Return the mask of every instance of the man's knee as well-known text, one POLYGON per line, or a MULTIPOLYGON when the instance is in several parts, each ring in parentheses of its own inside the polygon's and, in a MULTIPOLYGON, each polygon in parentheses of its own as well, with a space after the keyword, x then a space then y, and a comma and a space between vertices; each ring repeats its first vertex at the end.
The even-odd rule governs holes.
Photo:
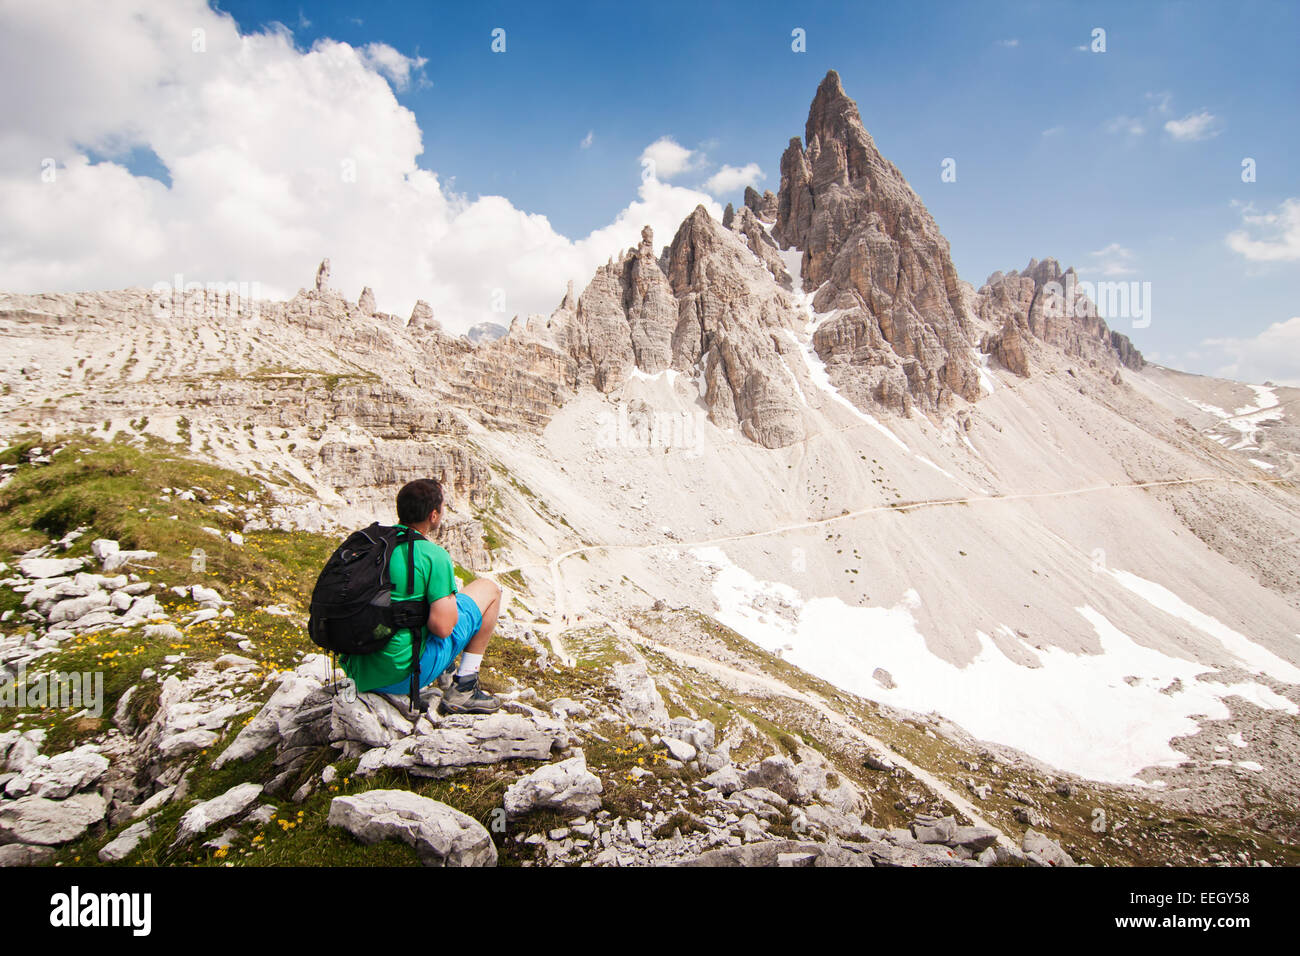
POLYGON ((478 578, 464 586, 464 590, 477 604, 481 612, 485 613, 494 604, 499 601, 501 594, 501 589, 494 581, 484 578, 478 578))

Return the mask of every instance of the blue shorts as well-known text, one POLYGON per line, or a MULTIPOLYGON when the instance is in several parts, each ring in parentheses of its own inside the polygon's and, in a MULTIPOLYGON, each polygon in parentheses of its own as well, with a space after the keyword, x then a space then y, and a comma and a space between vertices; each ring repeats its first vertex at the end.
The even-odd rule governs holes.
MULTIPOLYGON (((458 618, 451 634, 443 639, 426 633, 421 657, 420 686, 423 687, 433 683, 465 649, 482 625, 482 612, 473 598, 463 592, 457 592, 455 596, 458 610, 458 618)), ((384 687, 376 688, 374 692, 398 695, 410 693, 409 675, 399 681, 384 687)))

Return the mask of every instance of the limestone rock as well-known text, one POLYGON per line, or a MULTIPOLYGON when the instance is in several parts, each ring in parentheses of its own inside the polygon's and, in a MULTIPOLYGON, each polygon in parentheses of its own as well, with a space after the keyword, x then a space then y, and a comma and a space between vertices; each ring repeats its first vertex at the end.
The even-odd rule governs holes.
POLYGON ((975 296, 975 311, 981 323, 998 331, 984 335, 980 351, 993 354, 1001 364, 1020 375, 1029 375, 1028 350, 1049 347, 1063 354, 1110 369, 1124 367, 1139 371, 1146 362, 1127 337, 1110 329, 1098 313, 1097 305, 1086 294, 1073 269, 1062 270, 1056 259, 1048 258, 1041 261, 1032 259, 1023 271, 995 272, 975 296))
POLYGON ((331 803, 327 823, 345 829, 364 844, 370 845, 385 839, 396 839, 415 847, 422 861, 428 866, 495 866, 498 854, 490 835, 484 827, 472 818, 442 803, 403 790, 372 790, 353 796, 336 797, 331 803))
POLYGON ((153 817, 148 817, 128 827, 99 851, 98 857, 101 862, 110 863, 120 862, 134 852, 141 842, 149 837, 154 831, 157 823, 153 817))
POLYGON ((802 287, 818 291, 812 307, 819 312, 836 312, 817 327, 813 343, 834 385, 861 407, 876 403, 908 414, 915 404, 927 411, 944 409, 958 396, 972 402, 980 397, 978 374, 971 349, 970 320, 947 242, 922 202, 897 169, 880 154, 863 125, 856 104, 846 96, 836 72, 830 71, 819 87, 809 111, 803 143, 793 138, 781 160, 781 185, 774 235, 783 246, 803 250, 802 287))
POLYGON ((490 716, 454 715, 444 718, 433 730, 405 738, 386 747, 377 747, 365 753, 355 772, 362 777, 380 768, 404 769, 416 775, 435 775, 449 768, 495 763, 513 759, 548 760, 553 749, 566 746, 569 732, 558 722, 545 716, 529 717, 498 711, 490 716))
POLYGON ((18 560, 17 564, 19 571, 28 578, 39 579, 52 578, 70 574, 81 569, 84 564, 84 558, 26 558, 18 560))
POLYGON ((377 309, 374 293, 370 286, 365 286, 360 293, 358 300, 358 311, 365 316, 372 316, 376 313, 377 309))
POLYGON ((798 864, 820 867, 829 866, 873 866, 872 860, 867 854, 854 852, 843 847, 824 843, 781 840, 753 843, 739 847, 710 850, 680 864, 686 866, 729 867, 775 867, 785 865, 794 865, 796 860, 805 861, 798 864))
POLYGON ((201 834, 214 825, 241 815, 259 798, 263 791, 263 785, 255 783, 243 783, 235 786, 216 798, 197 804, 182 815, 178 828, 178 835, 174 845, 182 844, 201 834))
POLYGON ((1042 866, 1051 866, 1072 867, 1077 865, 1071 856, 1054 841, 1031 827, 1025 834, 1022 841, 1022 848, 1026 855, 1027 860, 1033 865, 1042 866))
POLYGON ((55 851, 49 847, 16 843, 0 846, 0 868, 7 867, 21 867, 42 865, 52 859, 55 851))
POLYGON ((0 843, 22 843, 43 846, 55 846, 78 839, 86 833, 90 826, 104 819, 108 805, 101 795, 89 793, 75 795, 62 800, 54 800, 39 796, 25 796, 16 800, 0 802, 0 843))
POLYGON ((415 303, 409 319, 407 327, 412 330, 429 329, 441 330, 441 326, 434 318, 432 307, 425 300, 421 299, 415 303))
POLYGON ((281 718, 297 710, 310 693, 318 689, 320 685, 317 681, 291 674, 285 677, 275 691, 251 721, 242 728, 234 740, 213 762, 213 768, 217 769, 235 760, 247 760, 276 743, 280 738, 278 725, 281 718))
POLYGON ((580 755, 541 767, 512 784, 504 794, 504 806, 508 816, 517 817, 536 809, 551 809, 567 815, 577 815, 593 813, 601 807, 603 787, 600 778, 588 770, 584 755, 580 755))
POLYGON ((637 660, 632 662, 619 662, 614 665, 612 683, 620 694, 620 706, 637 726, 658 727, 668 723, 668 714, 661 695, 642 661, 637 660))
POLYGON ((103 776, 109 767, 109 759, 100 754, 94 745, 87 744, 53 757, 36 755, 18 776, 8 782, 4 792, 10 797, 19 797, 27 795, 40 796, 52 799, 62 799, 91 786, 103 776))
POLYGON ((765 223, 774 223, 777 219, 779 211, 779 198, 768 189, 761 196, 753 186, 747 186, 744 193, 744 206, 752 210, 759 220, 765 223))
POLYGON ((716 788, 724 795, 729 795, 738 790, 742 789, 744 785, 737 770, 734 766, 728 765, 704 778, 703 782, 706 786, 716 788))

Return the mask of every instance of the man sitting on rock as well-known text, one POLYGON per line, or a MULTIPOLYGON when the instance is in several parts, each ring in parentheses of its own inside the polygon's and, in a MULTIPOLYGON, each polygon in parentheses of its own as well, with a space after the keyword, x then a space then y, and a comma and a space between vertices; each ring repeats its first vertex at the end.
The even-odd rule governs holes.
MULTIPOLYGON (((435 683, 460 658, 460 663, 442 697, 440 712, 484 714, 498 711, 501 701, 480 689, 478 681, 480 665, 498 618, 501 592, 497 583, 480 577, 457 592, 453 563, 447 551, 430 540, 415 539, 414 586, 407 579, 406 545, 399 546, 389 560, 394 602, 422 597, 431 605, 422 647, 419 681, 421 687, 435 683)), ((383 650, 367 655, 341 655, 340 663, 360 692, 371 691, 399 696, 408 692, 411 669, 412 641, 409 629, 398 630, 383 650)), ((398 527, 407 527, 429 537, 443 519, 443 493, 438 480, 421 478, 403 486, 397 496, 398 527)))

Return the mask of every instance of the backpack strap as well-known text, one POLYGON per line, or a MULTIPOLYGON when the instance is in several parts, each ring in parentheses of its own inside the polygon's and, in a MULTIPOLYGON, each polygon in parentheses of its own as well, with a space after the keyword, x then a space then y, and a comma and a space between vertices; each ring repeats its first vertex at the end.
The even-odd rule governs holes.
MULTIPOLYGON (((419 687, 424 625, 410 627, 412 643, 412 656, 409 688, 411 711, 417 721, 426 708, 420 698, 419 687)), ((424 536, 415 530, 408 528, 404 531, 407 544, 407 584, 413 595, 415 590, 415 569, 414 562, 415 544, 417 539, 423 540, 424 536)))

